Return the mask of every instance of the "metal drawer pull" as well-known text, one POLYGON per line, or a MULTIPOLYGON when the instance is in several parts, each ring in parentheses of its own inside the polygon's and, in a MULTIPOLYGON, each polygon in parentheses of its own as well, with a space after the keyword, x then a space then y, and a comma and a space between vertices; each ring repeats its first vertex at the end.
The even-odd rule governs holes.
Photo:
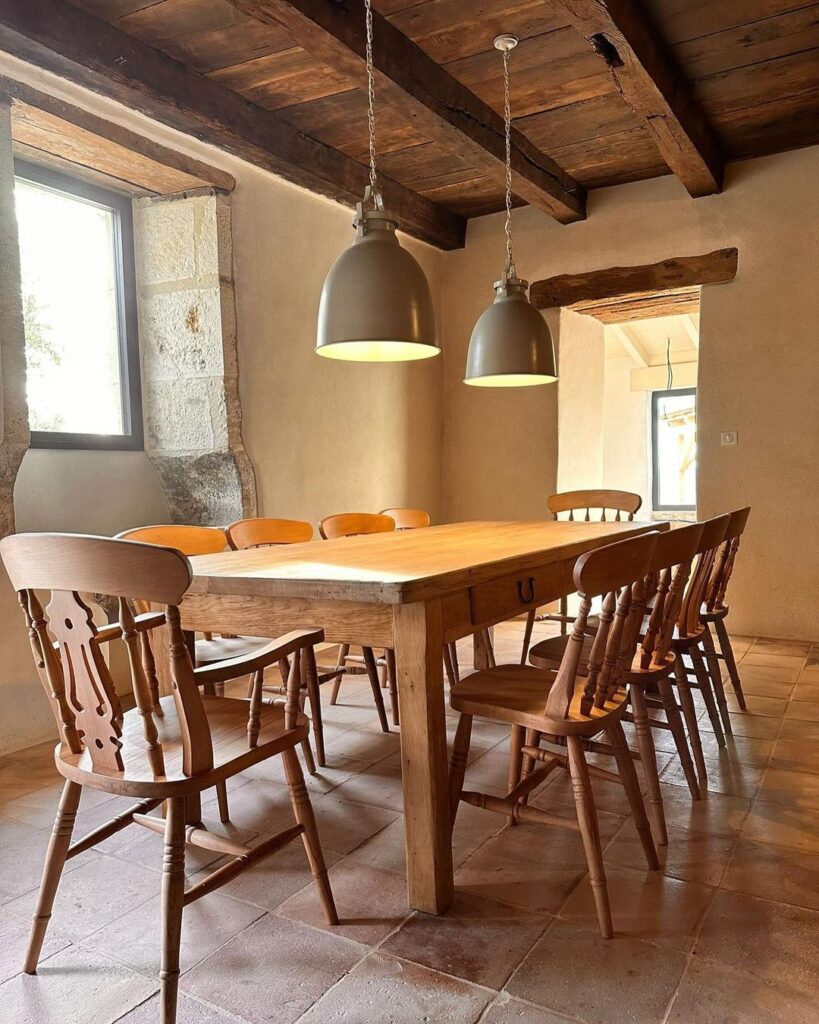
POLYGON ((521 603, 526 604, 531 603, 535 598, 535 578, 530 576, 527 582, 527 593, 524 593, 523 581, 519 580, 517 582, 517 586, 518 596, 521 603))

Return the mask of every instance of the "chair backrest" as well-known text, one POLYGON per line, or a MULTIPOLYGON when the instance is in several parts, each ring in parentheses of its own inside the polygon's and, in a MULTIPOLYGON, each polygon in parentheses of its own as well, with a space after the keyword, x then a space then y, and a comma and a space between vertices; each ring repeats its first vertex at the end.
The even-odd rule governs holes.
POLYGON ((121 638, 126 644, 134 697, 142 719, 147 756, 155 777, 165 775, 163 753, 153 716, 154 665, 139 637, 130 603, 138 598, 165 606, 165 619, 169 632, 170 677, 183 740, 183 772, 190 777, 213 767, 213 753, 209 727, 181 627, 178 606, 192 579, 190 563, 178 550, 126 540, 65 534, 22 534, 5 537, 0 544, 0 553, 16 592, 27 624, 35 664, 55 714, 62 742, 73 755, 87 750, 94 769, 109 773, 123 770, 122 712, 90 611, 79 592, 90 592, 118 598, 121 638), (50 600, 44 612, 37 590, 50 590, 50 600))
POLYGON ((222 528, 194 525, 153 525, 124 531, 117 535, 117 539, 124 539, 175 548, 188 556, 192 556, 222 552, 228 547, 227 538, 222 528))
POLYGON ((681 637, 695 636, 701 630, 701 609, 713 571, 717 552, 724 539, 730 519, 729 513, 706 520, 702 524, 702 532, 698 546, 695 566, 691 574, 681 606, 677 622, 677 626, 681 637))
POLYGON ((296 520, 261 517, 241 519, 229 525, 225 531, 230 547, 235 550, 258 547, 297 543, 311 541, 313 536, 313 528, 310 523, 296 520))
POLYGON ((691 571, 692 562, 698 551, 703 533, 703 523, 696 523, 667 531, 659 536, 650 569, 650 588, 653 592, 653 605, 641 646, 641 667, 647 669, 654 667, 664 667, 671 645, 676 624, 691 571))
POLYGON ((325 517, 318 525, 320 534, 323 539, 332 539, 343 537, 394 531, 396 527, 395 521, 389 516, 383 514, 363 513, 343 513, 325 517))
POLYGON ((422 528, 428 527, 431 522, 431 517, 427 511, 420 509, 398 507, 383 510, 380 514, 392 518, 395 523, 395 529, 400 530, 422 528))
POLYGON ((575 564, 573 578, 580 597, 580 607, 554 683, 549 692, 546 707, 546 716, 561 719, 567 717, 575 692, 578 674, 587 678, 579 710, 589 716, 593 707, 602 708, 619 688, 624 669, 630 666, 634 657, 646 603, 647 578, 651 566, 659 534, 653 531, 605 546, 581 556, 575 564), (589 649, 585 630, 595 597, 603 597, 598 626, 589 649), (581 665, 584 649, 588 651, 585 665, 581 665))
POLYGON ((727 586, 732 574, 741 536, 744 532, 751 509, 747 506, 730 512, 730 518, 724 540, 717 553, 712 574, 706 593, 706 607, 709 612, 724 608, 727 586))
POLYGON ((586 513, 582 517, 583 521, 591 521, 591 510, 600 511, 600 521, 608 521, 607 510, 614 512, 612 521, 621 521, 624 513, 629 521, 633 520, 635 513, 640 509, 642 502, 640 495, 631 492, 606 489, 597 489, 593 490, 579 490, 563 492, 551 495, 547 500, 547 505, 555 520, 559 518, 559 513, 568 512, 568 520, 573 521, 578 518, 574 513, 582 511, 586 513))

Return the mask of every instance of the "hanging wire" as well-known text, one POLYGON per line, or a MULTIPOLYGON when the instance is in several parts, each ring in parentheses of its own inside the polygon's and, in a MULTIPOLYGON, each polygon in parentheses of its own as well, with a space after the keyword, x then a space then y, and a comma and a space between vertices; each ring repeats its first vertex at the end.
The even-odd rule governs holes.
POLYGON ((366 51, 367 90, 368 112, 369 160, 369 178, 370 190, 374 199, 377 194, 376 149, 375 94, 373 63, 373 33, 372 0, 365 0, 366 51))
POLYGON ((666 361, 667 369, 667 384, 666 391, 668 394, 672 390, 673 384, 673 368, 671 358, 671 337, 667 335, 666 361))
POLYGON ((512 197, 511 142, 511 118, 509 72, 509 49, 502 50, 503 67, 504 97, 505 147, 505 195, 506 217, 505 226, 507 261, 507 271, 510 275, 514 275, 514 266, 511 223, 512 197))

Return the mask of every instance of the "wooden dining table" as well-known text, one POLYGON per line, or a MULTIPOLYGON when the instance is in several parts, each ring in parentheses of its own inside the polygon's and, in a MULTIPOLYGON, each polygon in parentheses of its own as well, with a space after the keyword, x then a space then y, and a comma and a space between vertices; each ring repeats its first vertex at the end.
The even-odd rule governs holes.
POLYGON ((658 524, 631 522, 462 522, 414 530, 228 552, 191 558, 195 578, 180 607, 184 629, 271 636, 299 627, 321 626, 328 641, 394 649, 397 667, 409 903, 415 909, 434 914, 444 913, 453 896, 453 883, 442 646, 573 592, 572 568, 578 556, 607 543, 658 528, 658 524))

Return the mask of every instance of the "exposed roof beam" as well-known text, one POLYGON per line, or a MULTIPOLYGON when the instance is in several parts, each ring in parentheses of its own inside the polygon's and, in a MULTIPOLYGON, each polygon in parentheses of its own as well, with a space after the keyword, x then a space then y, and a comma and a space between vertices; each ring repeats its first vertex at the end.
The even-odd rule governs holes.
POLYGON ((681 319, 682 325, 695 350, 699 350, 699 330, 691 314, 684 314, 681 319))
POLYGON ((716 140, 669 46, 664 43, 640 0, 551 0, 552 6, 563 12, 606 64, 620 93, 651 134, 665 162, 693 197, 712 194, 722 190, 723 160, 716 140))
POLYGON ((736 275, 738 255, 737 248, 726 248, 702 255, 671 258, 655 264, 608 268, 576 274, 559 276, 534 282, 530 290, 531 303, 540 309, 574 306, 619 297, 685 289, 697 286, 732 281, 736 275))
MULTIPOLYGON (((476 168, 502 185, 505 175, 505 145, 503 118, 381 15, 373 11, 374 63, 379 99, 393 102, 422 134, 467 156, 476 168)), ((233 6, 256 19, 282 25, 297 44, 328 65, 360 81, 364 68, 366 45, 364 0, 344 0, 344 4, 325 0, 230 0, 233 6)), ((566 224, 585 218, 585 188, 513 128, 511 155, 514 194, 566 224)))
MULTIPOLYGON (((68 4, 54 0, 17 0, 0 5, 0 49, 113 99, 174 128, 215 145, 303 187, 345 203, 358 201, 367 183, 367 168, 339 151, 301 133, 272 112, 267 111, 212 80, 188 70, 169 57, 112 26, 68 4)), ((390 178, 382 177, 383 197, 405 231, 447 250, 464 246, 465 220, 390 178)))
POLYGON ((620 343, 626 353, 630 356, 637 366, 643 368, 649 365, 649 359, 644 349, 641 344, 627 328, 620 324, 609 324, 608 328, 620 343))

